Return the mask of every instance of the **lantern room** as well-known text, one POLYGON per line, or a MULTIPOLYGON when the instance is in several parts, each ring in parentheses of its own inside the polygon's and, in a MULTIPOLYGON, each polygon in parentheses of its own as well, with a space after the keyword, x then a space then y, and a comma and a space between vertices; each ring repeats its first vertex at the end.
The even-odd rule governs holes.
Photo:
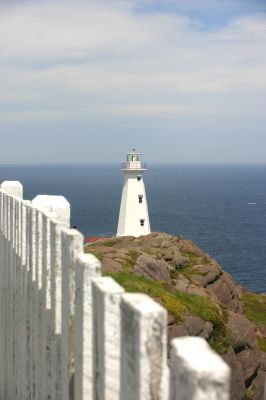
POLYGON ((146 164, 141 162, 141 153, 136 152, 136 151, 134 148, 132 151, 126 154, 126 163, 122 163, 121 165, 121 169, 124 170, 146 170, 146 164))

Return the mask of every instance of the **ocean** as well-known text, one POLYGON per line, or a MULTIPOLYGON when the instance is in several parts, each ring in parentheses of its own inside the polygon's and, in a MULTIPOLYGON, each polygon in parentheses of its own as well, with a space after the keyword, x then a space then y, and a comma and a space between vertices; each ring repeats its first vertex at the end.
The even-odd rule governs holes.
MULTIPOLYGON (((257 292, 266 292, 266 166, 228 166, 214 165, 210 166, 188 165, 170 165, 166 166, 150 165, 144 177, 148 201, 152 231, 161 231, 191 239, 205 251, 215 258, 225 270, 231 274, 237 283, 257 292)), ((32 199, 39 194, 56 194, 65 196, 71 204, 72 223, 87 237, 103 234, 116 234, 122 186, 122 174, 118 165, 102 166, 91 165, 75 166, 2 166, 0 168, 0 180, 20 180, 24 187, 24 199, 32 199)))

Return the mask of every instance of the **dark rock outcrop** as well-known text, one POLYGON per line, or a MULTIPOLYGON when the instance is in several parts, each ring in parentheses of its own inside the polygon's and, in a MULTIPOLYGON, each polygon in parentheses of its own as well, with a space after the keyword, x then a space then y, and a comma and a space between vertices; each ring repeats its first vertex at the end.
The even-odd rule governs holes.
POLYGON ((257 341, 254 327, 246 317, 242 315, 233 312, 229 312, 228 326, 234 338, 234 342, 233 346, 236 353, 240 353, 242 350, 256 348, 257 346, 257 341))
POLYGON ((266 380, 266 372, 264 372, 260 370, 254 380, 253 385, 253 400, 263 400, 264 392, 264 387, 266 380))
POLYGON ((245 396, 245 388, 244 377, 242 367, 240 362, 237 358, 233 348, 231 346, 228 351, 223 356, 223 358, 231 368, 231 399, 234 400, 243 400, 245 396))
POLYGON ((133 268, 133 273, 137 275, 152 279, 152 280, 170 282, 171 280, 168 265, 165 261, 161 260, 157 260, 150 256, 146 255, 140 255, 137 259, 135 264, 133 268))

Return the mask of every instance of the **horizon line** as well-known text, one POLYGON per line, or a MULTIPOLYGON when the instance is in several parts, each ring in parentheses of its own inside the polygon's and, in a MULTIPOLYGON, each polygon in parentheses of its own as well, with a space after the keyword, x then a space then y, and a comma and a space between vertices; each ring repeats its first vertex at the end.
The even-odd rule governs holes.
MULTIPOLYGON (((237 163, 229 162, 203 162, 205 163, 197 162, 163 162, 159 163, 147 162, 148 165, 157 166, 194 166, 192 165, 199 166, 266 166, 266 161, 264 162, 241 162, 237 163)), ((0 167, 10 167, 23 166, 27 167, 36 166, 52 167, 69 166, 75 167, 86 166, 96 166, 98 167, 117 166, 119 167, 121 163, 117 162, 101 163, 91 162, 93 163, 33 163, 25 163, 0 163, 0 167)))

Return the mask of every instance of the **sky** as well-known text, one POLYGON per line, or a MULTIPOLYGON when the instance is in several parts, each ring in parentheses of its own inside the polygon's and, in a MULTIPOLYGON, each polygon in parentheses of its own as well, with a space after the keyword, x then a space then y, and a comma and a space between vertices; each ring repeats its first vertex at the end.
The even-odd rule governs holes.
POLYGON ((266 0, 50 0, 18 0, 0 0, 0 164, 105 164, 122 162, 125 153, 134 147, 143 154, 143 160, 152 163, 266 163, 266 0))

